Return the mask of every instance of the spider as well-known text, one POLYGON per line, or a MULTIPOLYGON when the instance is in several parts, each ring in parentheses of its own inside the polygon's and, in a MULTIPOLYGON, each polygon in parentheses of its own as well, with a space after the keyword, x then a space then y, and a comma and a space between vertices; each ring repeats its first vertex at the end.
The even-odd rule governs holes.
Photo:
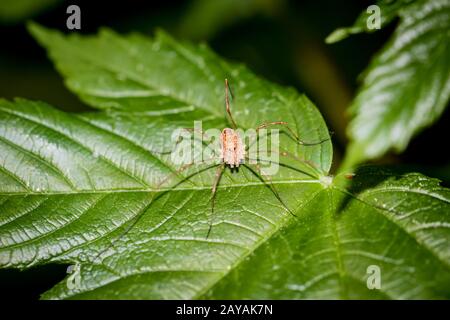
MULTIPOLYGON (((238 132, 238 127, 233 117, 231 112, 229 95, 233 96, 228 79, 225 79, 225 103, 226 111, 232 128, 227 127, 222 130, 219 139, 220 145, 219 158, 218 156, 219 163, 208 168, 209 169, 217 166, 215 175, 211 190, 211 215, 214 214, 216 194, 218 186, 224 170, 228 167, 233 171, 234 168, 237 171, 240 166, 244 166, 260 179, 264 184, 269 185, 271 190, 275 196, 290 214, 295 215, 285 204, 274 187, 269 176, 264 175, 259 164, 255 164, 255 168, 253 168, 249 160, 266 161, 258 158, 256 159, 249 158, 247 154, 250 145, 246 146, 238 132), (269 183, 262 177, 265 176, 269 183)), ((329 139, 325 139, 314 143, 309 143, 301 140, 298 136, 285 121, 264 122, 255 128, 257 133, 262 129, 272 126, 279 125, 284 126, 292 136, 296 142, 302 145, 308 146, 317 145, 329 139)), ((157 188, 159 188, 174 174, 178 174, 186 170, 195 164, 200 164, 197 162, 192 162, 182 166, 181 168, 161 181, 157 188)), ((283 151, 279 154, 283 156, 287 156, 299 161, 303 162, 317 170, 314 164, 283 151)), ((212 225, 210 222, 206 238, 210 236, 212 225)), ((183 128, 188 131, 194 131, 194 128, 183 128)), ((201 135, 205 134, 202 130, 201 135)), ((271 152, 277 152, 272 149, 271 152)), ((205 163, 204 160, 199 163, 205 163)), ((213 160, 214 158, 208 159, 213 160)))
MULTIPOLYGON (((211 217, 214 213, 216 196, 219 183, 225 168, 228 167, 232 170, 238 170, 240 166, 244 166, 260 180, 269 187, 276 198, 291 215, 296 216, 285 204, 272 183, 271 179, 262 173, 260 165, 257 163, 253 169, 249 160, 262 160, 249 158, 247 152, 250 146, 246 146, 238 132, 238 127, 231 113, 229 95, 233 96, 228 80, 225 78, 225 103, 226 111, 232 128, 225 128, 221 131, 219 140, 220 144, 219 157, 218 156, 219 163, 210 166, 206 169, 217 167, 211 190, 211 217), (264 180, 263 176, 267 177, 264 180)), ((328 140, 329 138, 313 143, 309 143, 301 140, 285 121, 275 121, 271 122, 266 122, 256 127, 256 132, 269 126, 280 125, 284 126, 289 132, 297 143, 306 146, 310 146, 320 144, 328 140)), ((174 175, 178 175, 192 166, 200 163, 194 161, 184 165, 174 172, 165 177, 157 186, 158 190, 174 175)), ((306 164, 316 172, 319 172, 314 164, 283 151, 279 155, 290 157, 306 164)), ((169 188, 169 190, 175 188, 182 183, 197 174, 201 172, 201 169, 195 173, 183 178, 169 188)), ((120 235, 116 241, 126 234, 139 220, 141 216, 138 216, 130 226, 120 235)), ((96 255, 94 261, 110 248, 114 245, 115 241, 106 248, 96 255)), ((210 221, 206 237, 209 237, 212 227, 212 222, 210 221)), ((162 155, 171 153, 171 151, 167 152, 155 152, 162 155)), ((183 128, 190 131, 196 130, 193 128, 183 128)))

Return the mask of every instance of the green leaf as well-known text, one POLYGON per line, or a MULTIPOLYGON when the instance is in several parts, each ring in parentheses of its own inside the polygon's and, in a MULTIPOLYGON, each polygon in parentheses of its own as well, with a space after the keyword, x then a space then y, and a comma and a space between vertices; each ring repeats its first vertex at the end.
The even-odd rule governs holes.
POLYGON ((70 88, 91 105, 102 110, 88 113, 74 114, 62 112, 44 103, 19 99, 14 102, 0 101, 0 267, 23 268, 50 263, 73 264, 73 273, 42 296, 46 299, 79 298, 130 298, 134 299, 223 298, 450 298, 449 246, 450 191, 439 186, 438 181, 415 174, 397 176, 392 173, 368 168, 356 173, 351 189, 345 186, 346 177, 328 177, 332 145, 328 139, 319 146, 294 148, 287 136, 280 143, 315 164, 320 169, 312 174, 301 170, 305 165, 297 160, 282 159, 289 167, 281 166, 279 173, 272 178, 275 191, 243 166, 237 173, 226 170, 217 190, 214 215, 211 215, 211 186, 216 171, 208 166, 196 166, 173 177, 163 188, 157 188, 160 178, 165 179, 176 168, 167 155, 156 152, 171 148, 170 135, 174 128, 192 126, 192 120, 203 120, 206 127, 227 126, 223 109, 223 77, 229 77, 234 85, 233 111, 239 112, 238 123, 250 128, 264 118, 298 120, 296 132, 308 134, 307 139, 327 138, 328 134, 320 114, 304 96, 259 79, 243 67, 225 62, 206 48, 178 43, 161 33, 153 40, 136 35, 123 37, 106 30, 96 37, 63 36, 34 25, 32 31, 47 47, 70 88), (381 268, 381 290, 369 290, 366 285, 367 269, 372 264, 381 268), (135 97, 142 90, 155 91, 156 95, 135 97), (193 107, 189 110, 178 108, 182 102, 193 107), (80 282, 71 287, 74 275, 80 282), (130 68, 141 63, 145 68, 130 68), (206 237, 211 222, 211 234, 206 237))
POLYGON ((343 167, 348 167, 365 160, 379 157, 388 151, 402 152, 407 146, 413 136, 438 119, 447 105, 450 94, 450 65, 448 57, 450 56, 450 2, 443 0, 422 0, 399 9, 400 22, 391 39, 372 61, 365 72, 362 85, 350 108, 352 119, 348 130, 351 141, 343 167))
MULTIPOLYGON (((153 41, 137 33, 126 37, 120 36, 109 30, 101 30, 98 36, 82 37, 76 34, 66 37, 55 31, 49 30, 31 23, 30 30, 40 43, 47 48, 59 71, 64 75, 68 88, 74 92, 86 103, 96 108, 105 109, 111 112, 128 114, 132 112, 141 116, 177 115, 191 121, 207 119, 223 127, 227 125, 224 103, 224 79, 228 78, 235 97, 231 112, 241 128, 255 128, 262 123, 270 121, 287 121, 303 141, 316 142, 329 139, 329 133, 320 114, 308 99, 291 88, 284 88, 258 78, 242 65, 228 63, 216 55, 206 45, 194 46, 188 43, 179 43, 163 32, 159 32, 153 41)), ((325 174, 330 170, 332 155, 332 148, 330 140, 314 146, 300 146, 291 139, 285 139, 285 149, 314 164, 325 174)))
MULTIPOLYGON (((369 29, 367 22, 369 18, 374 12, 371 10, 364 10, 358 17, 352 26, 348 27, 339 28, 332 32, 326 39, 326 43, 335 43, 340 41, 344 39, 353 34, 357 34, 365 32, 368 33, 376 32, 379 29, 369 29)), ((413 4, 416 0, 379 0, 376 4, 380 9, 380 27, 384 27, 388 24, 398 16, 400 11, 406 9, 409 5, 413 4)))
POLYGON ((283 299, 322 299, 326 298, 365 299, 397 299, 450 298, 450 252, 448 244, 450 240, 450 190, 440 187, 438 181, 416 173, 399 175, 385 169, 364 166, 355 174, 352 187, 347 190, 340 186, 346 184, 344 176, 337 176, 331 188, 319 190, 295 211, 299 218, 275 233, 239 265, 205 293, 202 297, 223 299, 258 298, 283 299), (380 267, 381 281, 381 290, 368 290, 366 281, 368 280, 367 268, 374 265, 380 267))

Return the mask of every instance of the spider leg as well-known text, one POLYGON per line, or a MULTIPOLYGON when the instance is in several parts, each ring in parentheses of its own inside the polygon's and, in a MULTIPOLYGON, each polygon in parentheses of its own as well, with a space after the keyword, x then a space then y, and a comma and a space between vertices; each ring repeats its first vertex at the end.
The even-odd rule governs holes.
MULTIPOLYGON (((201 139, 197 139, 199 138, 194 135, 194 141, 200 141, 201 143, 205 148, 205 150, 209 150, 214 154, 216 154, 216 150, 212 149, 208 142, 210 142, 212 137, 207 135, 204 131, 194 128, 181 128, 184 130, 190 132, 197 132, 201 134, 201 139)), ((177 141, 175 146, 176 146, 182 141, 181 136, 180 137, 177 141)))
MULTIPOLYGON (((316 164, 311 161, 304 159, 301 158, 293 154, 292 154, 285 150, 281 150, 283 151, 279 152, 276 150, 270 150, 271 154, 272 152, 284 157, 290 158, 299 162, 303 163, 309 167, 317 174, 323 174, 323 172, 318 168, 316 164)), ((251 147, 258 141, 258 136, 253 142, 247 145, 245 149, 247 155, 251 147)), ((247 160, 258 161, 260 161, 264 159, 256 158, 251 158, 247 157, 247 160)), ((273 162, 265 159, 264 160, 265 161, 269 162, 267 163, 271 163, 273 162)))
MULTIPOLYGON (((149 150, 151 154, 165 155, 170 154, 175 150, 173 149, 171 150, 165 151, 149 150)), ((192 128, 182 128, 182 130, 184 130, 188 132, 198 132, 202 134, 202 138, 204 137, 208 139, 205 133, 202 131, 198 129, 192 128)), ((175 147, 182 141, 182 137, 180 136, 175 143, 175 147)))
MULTIPOLYGON (((215 199, 218 185, 225 168, 225 164, 224 163, 219 166, 218 166, 215 174, 215 178, 211 191, 212 192, 211 199, 211 216, 212 218, 214 214, 215 204, 215 199)), ((208 239, 210 233, 212 228, 212 222, 210 219, 209 227, 206 238, 208 239)))
MULTIPOLYGON (((210 161, 213 161, 218 159, 220 158, 211 158, 198 162, 193 162, 186 164, 185 164, 182 166, 177 170, 173 172, 168 175, 157 185, 157 189, 161 188, 161 186, 171 178, 178 175, 191 167, 195 164, 199 165, 204 164, 205 164, 210 161)), ((182 182, 187 179, 184 179, 180 182, 182 182)), ((215 166, 216 166, 216 164, 212 165, 215 166)), ((200 172, 202 171, 197 171, 200 172)))
POLYGON ((228 79, 225 79, 225 99, 226 111, 233 125, 233 129, 236 129, 237 127, 236 123, 233 118, 231 113, 229 99, 229 95, 228 93, 229 91, 233 98, 233 95, 231 89, 228 82, 228 79))
MULTIPOLYGON (((203 143, 202 144, 206 145, 203 138, 209 139, 208 138, 204 131, 194 128, 183 128, 181 129, 191 133, 193 132, 197 132, 200 133, 202 138, 199 140, 203 143)), ((176 146, 183 140, 181 135, 177 140, 175 146, 176 146)), ((194 134, 194 140, 196 140, 196 136, 194 134)))
POLYGON ((241 164, 244 166, 249 170, 264 183, 269 186, 269 187, 274 195, 277 199, 283 206, 292 216, 297 217, 287 206, 281 197, 273 184, 272 180, 268 176, 263 174, 259 165, 255 165, 256 171, 248 164, 241 164), (266 181, 263 177, 264 176, 269 182, 266 181))
MULTIPOLYGON (((276 150, 270 150, 271 153, 275 153, 281 156, 292 159, 299 162, 303 163, 309 167, 316 173, 320 175, 324 173, 318 168, 316 164, 311 161, 304 159, 301 158, 295 155, 290 153, 285 150, 281 150, 280 152, 276 150)), ((260 161, 264 159, 262 159, 255 159, 260 161)))
POLYGON ((157 188, 158 189, 160 189, 163 184, 175 176, 177 176, 184 171, 191 167, 191 166, 195 164, 195 162, 191 162, 193 163, 189 163, 182 166, 177 170, 173 172, 168 175, 162 180, 158 183, 157 188))
MULTIPOLYGON (((273 152, 285 157, 287 157, 303 163, 310 167, 315 173, 322 174, 321 170, 317 166, 316 164, 308 160, 299 157, 290 153, 285 150, 280 151, 272 150, 269 152, 273 152)), ((290 127, 287 127, 289 131, 293 134, 296 141, 303 145, 309 146, 322 143, 330 139, 324 139, 317 143, 306 143, 297 138, 298 137, 293 131, 290 127)), ((274 122, 272 123, 266 123, 256 128, 256 131, 271 125, 288 124, 285 122, 274 122)), ((247 153, 253 145, 259 141, 258 136, 256 136, 256 139, 247 145, 245 149, 246 153, 247 153)), ((258 159, 249 159, 252 160, 260 160, 258 159)))
MULTIPOLYGON (((153 203, 155 201, 164 195, 171 190, 167 190, 156 196, 154 199, 153 198, 144 210, 134 218, 134 221, 127 227, 125 229, 116 239, 112 240, 110 244, 106 248, 102 250, 94 257, 93 262, 94 262, 104 253, 114 246, 117 241, 118 241, 128 233, 140 220, 144 214, 147 210, 153 203)), ((173 186, 171 189, 176 188, 180 184, 194 176, 204 171, 212 168, 218 165, 214 163, 214 165, 198 171, 186 177, 173 186)), ((185 170, 193 165, 199 163, 190 163, 183 166, 177 171, 181 172, 185 170)), ((211 159, 207 160, 201 162, 205 163, 211 159)), ((161 186, 159 185, 158 189, 161 186)))
POLYGON ((317 179, 317 176, 312 175, 311 173, 295 167, 291 165, 285 164, 280 162, 276 162, 271 160, 266 159, 254 158, 248 158, 248 160, 252 160, 258 162, 263 162, 268 164, 277 163, 281 166, 306 175, 312 178, 317 179))
POLYGON ((194 128, 182 128, 182 129, 187 131, 190 132, 197 132, 201 134, 203 136, 201 137, 206 136, 205 132, 201 130, 194 128))
MULTIPOLYGON (((173 150, 163 151, 150 150, 148 151, 152 154, 165 155, 170 154, 174 151, 173 150)), ((178 141, 177 143, 179 143, 178 141)))
POLYGON ((275 125, 284 125, 286 128, 300 145, 309 146, 317 145, 329 140, 330 138, 323 139, 317 142, 306 142, 300 139, 293 129, 289 126, 287 122, 281 121, 277 121, 273 122, 267 122, 260 125, 256 128, 257 133, 260 129, 275 125))

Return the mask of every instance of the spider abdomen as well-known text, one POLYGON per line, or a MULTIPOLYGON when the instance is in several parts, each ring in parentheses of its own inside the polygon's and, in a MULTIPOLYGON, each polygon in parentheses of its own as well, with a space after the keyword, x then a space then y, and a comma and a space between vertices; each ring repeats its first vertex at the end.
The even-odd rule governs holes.
POLYGON ((237 131, 230 128, 226 128, 222 130, 221 135, 220 144, 221 142, 221 158, 224 163, 228 165, 232 168, 235 167, 239 167, 240 164, 244 162, 245 156, 245 146, 242 140, 237 131))

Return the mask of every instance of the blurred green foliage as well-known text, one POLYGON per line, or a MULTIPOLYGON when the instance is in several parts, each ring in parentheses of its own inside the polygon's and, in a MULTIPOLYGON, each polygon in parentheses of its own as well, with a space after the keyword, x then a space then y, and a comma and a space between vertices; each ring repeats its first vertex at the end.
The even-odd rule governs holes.
POLYGON ((61 2, 64 0, 2 0, 0 3, 0 24, 3 23, 7 24, 18 23, 26 19, 37 15, 41 12, 48 10, 59 2, 61 2))

